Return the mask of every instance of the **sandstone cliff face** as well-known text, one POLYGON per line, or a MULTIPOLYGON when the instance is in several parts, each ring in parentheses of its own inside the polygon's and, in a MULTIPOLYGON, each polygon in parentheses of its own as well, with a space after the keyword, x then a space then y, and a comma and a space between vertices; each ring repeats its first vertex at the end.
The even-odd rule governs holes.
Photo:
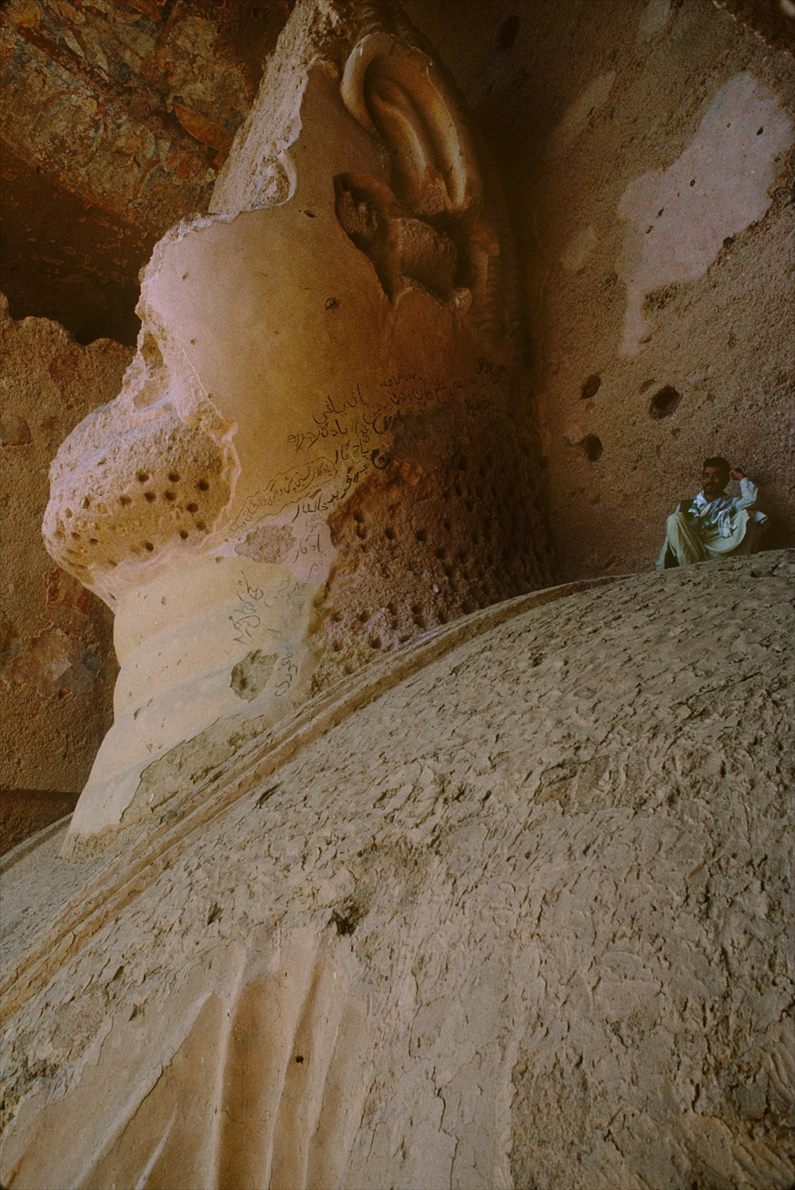
POLYGON ((356 674, 282 728, 216 765, 178 823, 163 813, 126 837, 120 852, 84 869, 84 886, 58 911, 58 881, 75 890, 78 872, 40 843, 6 872, 8 982, 2 992, 15 1037, 6 1050, 8 1122, 0 1167, 5 1185, 298 1186, 627 1187, 787 1188, 795 1170, 784 1118, 792 1095, 791 958, 786 944, 787 786, 792 776, 792 555, 774 554, 529 596, 439 630, 434 638, 356 674), (38 905, 19 905, 17 895, 37 887, 38 905))
MULTIPOLYGON (((93 407, 112 396, 129 361, 130 351, 106 339, 81 349, 59 325, 42 319, 12 320, 4 303, 0 311, 0 497, 3 525, 2 639, 0 645, 0 806, 4 813, 10 808, 10 791, 17 791, 17 804, 23 791, 79 792, 86 779, 96 750, 112 719, 112 696, 116 667, 112 644, 112 618, 102 604, 63 569, 55 565, 44 550, 40 527, 48 496, 48 466, 60 441, 93 407)), ((30 802, 30 822, 18 821, 6 844, 48 812, 46 796, 30 802)), ((73 807, 61 799, 54 804, 62 814, 73 807)))
MULTIPOLYGON (((144 278, 139 353, 114 406, 93 415, 59 455, 49 529, 59 562, 120 608, 118 717, 78 832, 91 839, 109 826, 108 855, 71 867, 53 855, 64 833, 54 828, 6 862, 4 900, 9 1079, 0 1175, 4 1185, 297 1186, 789 1187, 795 1168, 784 1117, 792 1094, 791 967, 785 946, 787 785, 791 780, 791 556, 778 554, 574 589, 552 589, 451 624, 455 618, 551 578, 543 514, 549 513, 562 577, 647 567, 665 516, 705 454, 720 449, 762 482, 775 541, 792 541, 791 440, 779 431, 787 376, 784 271, 793 122, 789 62, 704 0, 539 4, 409 3, 463 84, 508 190, 526 282, 524 319, 513 308, 515 262, 491 181, 448 82, 392 6, 302 1, 217 185, 209 216, 180 225, 164 240, 144 278), (530 342, 534 374, 516 365, 530 342)), ((209 7, 139 0, 127 11, 12 0, 0 26, 4 97, 20 117, 5 123, 16 220, 62 287, 70 326, 133 325, 107 293, 130 295, 141 248, 188 204, 203 203, 254 88, 255 64, 238 41, 232 54, 209 7), (36 168, 49 174, 50 218, 30 233, 36 168), (57 220, 80 226, 66 247, 57 220)), ((46 574, 24 540, 55 438, 118 382, 124 350, 105 340, 81 351, 53 323, 3 321, 11 403, 2 420, 8 519, 19 535, 2 662, 18 759, 11 782, 65 784, 90 754, 104 704, 104 630, 97 606, 61 569, 46 574)))
POLYGON ((213 193, 210 214, 179 222, 158 244, 142 277, 138 350, 117 399, 76 426, 54 460, 43 534, 53 559, 113 607, 120 669, 114 719, 71 823, 69 847, 101 845, 101 836, 164 799, 153 786, 154 769, 200 732, 220 723, 273 722, 299 707, 311 691, 463 613, 551 581, 546 529, 538 498, 535 433, 525 396, 514 260, 498 188, 481 166, 455 87, 418 34, 391 5, 358 6, 297 4, 213 193))

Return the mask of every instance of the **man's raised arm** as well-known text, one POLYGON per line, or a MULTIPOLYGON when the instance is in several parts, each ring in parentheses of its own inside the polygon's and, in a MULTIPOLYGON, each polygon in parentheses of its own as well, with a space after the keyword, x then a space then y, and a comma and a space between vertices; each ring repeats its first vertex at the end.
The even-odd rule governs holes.
POLYGON ((734 507, 739 510, 753 507, 756 503, 758 492, 758 486, 747 475, 741 468, 733 467, 730 472, 731 478, 739 482, 740 488, 740 496, 734 499, 734 507))

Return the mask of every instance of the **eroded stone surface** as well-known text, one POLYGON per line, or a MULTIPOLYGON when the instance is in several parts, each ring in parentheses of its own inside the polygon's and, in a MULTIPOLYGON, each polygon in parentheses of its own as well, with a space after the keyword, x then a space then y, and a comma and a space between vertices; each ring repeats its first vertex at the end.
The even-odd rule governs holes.
POLYGON ((48 557, 41 541, 40 523, 47 500, 47 469, 61 439, 95 406, 108 399, 117 387, 131 353, 107 339, 81 349, 59 325, 42 319, 10 319, 4 299, 0 298, 0 511, 2 516, 3 566, 0 600, 0 781, 8 800, 16 789, 23 800, 27 790, 77 792, 84 784, 101 738, 111 721, 111 692, 116 670, 112 647, 110 617, 100 601, 48 557))
POLYGON ((533 352, 532 396, 541 435, 550 528, 562 579, 641 570, 654 564, 665 520, 679 500, 695 494, 702 457, 716 453, 729 457, 757 480, 770 522, 770 548, 795 544, 795 460, 791 422, 792 362, 790 326, 793 250, 792 157, 778 136, 795 121, 792 54, 769 46, 724 10, 731 8, 761 26, 772 15, 795 30, 776 2, 758 6, 738 0, 719 6, 697 0, 604 0, 598 5, 536 0, 531 9, 515 0, 459 0, 453 13, 433 0, 407 0, 407 9, 458 78, 473 110, 473 123, 494 153, 524 250, 525 311, 533 352), (622 351, 628 299, 643 323, 641 351, 629 356, 622 351), (619 213, 623 197, 641 185, 649 219, 626 222, 619 213), (682 397, 668 417, 655 418, 651 398, 669 386, 682 397), (601 386, 586 399, 585 383, 596 375, 601 386), (685 280, 691 260, 707 271, 685 280), (753 110, 765 116, 747 127, 753 110), (682 169, 682 185, 669 186, 682 169), (732 95, 743 100, 730 112, 732 95))
POLYGON ((206 206, 214 179, 256 91, 264 55, 270 50, 287 13, 286 0, 265 0, 255 7, 240 0, 214 5, 184 0, 120 4, 97 0, 86 6, 62 0, 7 0, 0 14, 0 175, 3 191, 4 252, 0 270, 0 287, 7 290, 14 316, 36 315, 59 320, 83 344, 103 335, 134 344, 139 325, 134 316, 138 273, 156 241, 174 220, 206 206))
POLYGON ((633 356, 652 335, 644 314, 644 299, 654 291, 693 281, 704 274, 725 243, 764 217, 773 200, 770 191, 776 176, 776 164, 795 140, 795 124, 776 96, 748 71, 731 78, 715 95, 700 124, 695 138, 679 159, 664 171, 652 171, 633 181, 622 196, 618 211, 628 225, 619 270, 628 291, 621 351, 633 356))
POLYGON ((73 813, 78 794, 17 788, 12 790, 0 789, 0 855, 4 855, 28 838, 54 823, 68 818, 73 813))
POLYGON ((114 607, 121 674, 115 701, 116 718, 72 823, 72 840, 99 835, 131 812, 143 770, 225 715, 279 717, 302 703, 309 691, 435 624, 550 580, 545 528, 536 501, 535 449, 518 363, 513 279, 498 198, 485 180, 455 90, 404 20, 388 6, 352 9, 304 2, 297 7, 213 194, 213 215, 179 224, 159 243, 142 280, 140 347, 117 400, 76 429, 54 463, 45 534, 53 556, 114 607), (274 658, 267 681, 242 688, 236 678, 252 653, 274 658))
MULTIPOLYGON (((792 555, 771 554, 624 580, 577 594, 544 592, 522 613, 501 607, 446 629, 431 643, 363 671, 278 737, 230 757, 194 799, 190 816, 106 857, 61 917, 35 905, 12 926, 5 1004, 12 1028, 2 1178, 9 1186, 127 1183, 304 1186, 418 1185, 591 1187, 696 1185, 786 1189, 795 1168, 785 1117, 792 1097, 791 954, 787 944, 788 790, 792 777, 792 555), (24 941, 45 928, 29 954, 24 941)), ((44 904, 60 861, 34 849, 5 876, 8 904, 37 878, 44 904)))

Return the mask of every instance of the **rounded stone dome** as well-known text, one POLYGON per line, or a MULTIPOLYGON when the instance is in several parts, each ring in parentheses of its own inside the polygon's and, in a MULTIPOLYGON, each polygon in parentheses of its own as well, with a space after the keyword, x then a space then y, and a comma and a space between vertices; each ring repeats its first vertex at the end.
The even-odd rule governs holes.
MULTIPOLYGON (((177 821, 162 810, 120 837, 116 851, 79 868, 53 856, 54 834, 13 855, 6 876, 10 956, 7 1126, 0 1167, 3 1185, 364 1187, 787 1187, 793 1178, 784 1114, 792 1099, 791 970, 786 942, 787 786, 791 783, 792 553, 773 554, 537 593, 468 617, 349 678, 270 734, 235 749, 196 786, 177 821)), ((200 767, 202 737, 189 764, 200 767)))

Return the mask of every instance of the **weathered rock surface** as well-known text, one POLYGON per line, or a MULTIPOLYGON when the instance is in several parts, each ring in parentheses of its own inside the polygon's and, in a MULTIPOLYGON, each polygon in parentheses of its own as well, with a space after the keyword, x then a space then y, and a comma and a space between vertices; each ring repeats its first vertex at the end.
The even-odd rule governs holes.
POLYGON ((116 668, 112 645, 112 618, 101 602, 48 557, 41 540, 41 521, 48 496, 47 469, 59 443, 88 412, 114 394, 130 358, 129 350, 105 339, 82 349, 59 325, 42 319, 12 320, 0 295, 0 517, 2 521, 3 572, 0 587, 0 787, 23 798, 26 790, 78 792, 86 781, 97 747, 111 720, 111 700, 116 668))
MULTIPOLYGON (((785 145, 793 117, 792 56, 783 49, 795 23, 783 1, 610 0, 584 7, 574 0, 461 0, 407 0, 406 9, 452 70, 466 97, 474 138, 494 157, 519 239, 519 252, 488 257, 522 271, 525 281, 524 339, 535 369, 519 379, 518 420, 539 419, 543 450, 530 433, 513 469, 481 440, 477 421, 456 422, 480 458, 452 457, 442 483, 416 483, 417 464, 374 476, 368 501, 328 520, 337 563, 322 600, 322 655, 309 683, 317 685, 438 622, 530 586, 548 563, 547 551, 503 546, 504 536, 517 537, 512 512, 528 490, 549 525, 557 557, 544 581, 644 569, 658 552, 665 517, 679 498, 692 494, 701 457, 716 450, 739 462, 760 484, 770 547, 795 543, 791 417, 792 167, 785 145), (396 561, 428 576, 423 597, 393 598, 396 561), (439 499, 476 510, 482 521, 471 529, 432 509, 439 499), (629 322, 633 352, 621 348, 629 322)), ((14 281, 17 312, 57 312, 83 342, 99 333, 131 336, 138 269, 168 222, 210 202, 210 189, 287 13, 288 0, 114 4, 73 5, 59 0, 12 0, 0 13, 4 277, 14 281)), ((283 200, 294 185, 300 109, 294 98, 300 72, 280 81, 277 54, 269 92, 271 135, 253 139, 243 170, 227 168, 212 207, 223 217, 257 206, 256 194, 283 200)), ((209 524, 200 492, 185 493, 180 510, 166 469, 150 505, 134 470, 113 496, 131 499, 118 523, 145 559, 182 532, 196 542, 209 524)), ((391 211, 390 230, 370 251, 381 284, 394 292, 404 262, 422 279, 451 283, 451 245, 404 211, 391 211)), ((294 662, 270 640, 249 639, 228 673, 230 707, 249 711, 268 683, 284 690, 294 662)), ((306 549, 318 537, 294 535, 290 525, 261 525, 255 496, 240 550, 245 567, 306 549)), ((21 456, 34 423, 25 410, 2 411, 3 456, 21 456)), ((353 189, 342 187, 333 214, 348 237, 366 233, 353 189)), ((245 572, 224 614, 251 628, 250 592, 264 589, 245 572)), ((326 338, 346 310, 333 286, 317 296, 325 311, 310 337, 326 338)), ((43 641, 44 653, 56 668, 68 661, 60 635, 43 641)), ((328 396, 336 410, 355 392, 347 376, 328 396)), ((88 520, 86 538, 97 537, 112 560, 113 533, 96 534, 88 520)), ((128 706, 147 735, 161 728, 141 721, 143 697, 128 706)), ((296 448, 319 429, 306 420, 296 432, 296 448)), ((84 747, 62 738, 62 751, 84 747)))
POLYGON ((36 315, 59 320, 83 343, 102 336, 134 343, 138 327, 134 314, 138 273, 159 236, 178 218, 205 207, 216 175, 255 93, 263 60, 287 14, 286 0, 265 0, 254 6, 242 0, 227 0, 221 5, 192 0, 136 0, 128 5, 99 0, 86 4, 57 0, 7 0, 0 12, 0 176, 2 180, 4 247, 0 271, 0 287, 8 291, 14 316, 36 315))
MULTIPOLYGON (((534 355, 533 395, 548 483, 546 507, 562 580, 651 567, 661 541, 661 526, 678 501, 695 494, 702 458, 722 453, 755 477, 771 522, 769 546, 795 546, 795 448, 791 408, 793 376, 790 336, 795 218, 792 199, 795 98, 792 52, 767 47, 760 37, 709 0, 603 0, 598 4, 462 0, 456 6, 408 0, 407 11, 434 43, 470 101, 475 125, 495 156, 518 233, 527 288, 526 314, 534 355)), ((734 1, 726 6, 763 26, 795 27, 783 4, 734 1)))
POLYGON ((792 777, 793 555, 770 553, 594 586, 543 592, 477 614, 354 675, 279 728, 218 764, 175 823, 166 809, 123 839, 119 851, 86 868, 83 887, 58 912, 51 909, 63 873, 72 891, 80 868, 52 856, 53 839, 23 851, 6 872, 8 982, 2 992, 10 1029, 2 1181, 15 1190, 43 1185, 516 1187, 788 1188, 795 1172, 786 1115, 792 1099, 791 952, 787 945, 788 793, 792 777))
POLYGON ((73 812, 78 798, 78 792, 57 792, 16 787, 12 788, 0 788, 0 854, 5 854, 26 839, 73 812))
POLYGON ((140 345, 117 399, 76 427, 53 463, 44 532, 52 557, 113 608, 120 669, 114 720, 72 821, 69 846, 98 845, 104 833, 147 811, 148 771, 214 722, 281 717, 334 677, 466 612, 551 581, 546 529, 538 506, 534 432, 523 391, 514 270, 498 192, 482 169, 454 87, 416 33, 392 6, 297 4, 213 193, 211 215, 176 225, 159 243, 142 279, 140 345))

